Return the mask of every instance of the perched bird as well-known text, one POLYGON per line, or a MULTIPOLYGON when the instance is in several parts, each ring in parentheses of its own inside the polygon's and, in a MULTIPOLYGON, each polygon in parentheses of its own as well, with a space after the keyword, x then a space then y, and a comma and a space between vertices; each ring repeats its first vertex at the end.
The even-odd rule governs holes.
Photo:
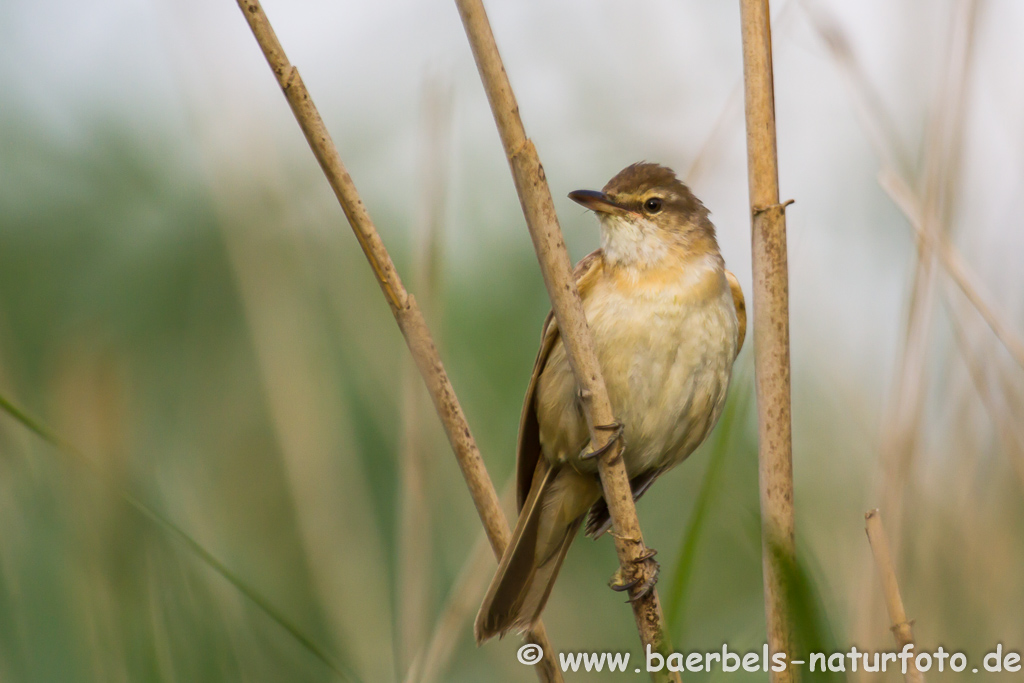
MULTIPOLYGON (((574 273, 617 424, 605 426, 625 441, 622 454, 636 499, 662 474, 688 457, 709 434, 723 410, 734 361, 744 341, 746 317, 743 295, 735 276, 725 269, 708 211, 670 169, 653 163, 636 163, 619 172, 601 191, 572 191, 569 197, 597 214, 601 229, 601 247, 578 263, 574 273)), ((566 553, 588 511, 587 533, 595 538, 611 527, 577 387, 553 316, 549 313, 522 410, 517 457, 518 522, 476 618, 475 635, 478 644, 496 635, 529 628, 542 612, 566 553)), ((611 587, 625 591, 634 586, 621 581, 611 587)))

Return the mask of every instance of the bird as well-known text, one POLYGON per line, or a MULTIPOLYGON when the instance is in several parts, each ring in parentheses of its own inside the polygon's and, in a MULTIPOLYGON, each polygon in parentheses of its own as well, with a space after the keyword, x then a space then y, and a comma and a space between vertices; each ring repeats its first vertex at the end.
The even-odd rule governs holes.
MULTIPOLYGON (((623 439, 622 454, 635 501, 664 473, 687 458, 711 432, 724 408, 734 362, 743 344, 747 325, 744 298, 737 278, 726 269, 707 209, 669 167, 641 161, 624 168, 599 191, 577 190, 567 196, 595 213, 600 223, 600 247, 575 265, 574 276, 617 423, 597 427, 613 431, 612 440, 623 439)), ((598 452, 591 447, 581 399, 553 313, 544 322, 540 347, 523 404, 517 446, 517 485, 518 521, 476 617, 473 633, 478 645, 492 637, 529 630, 541 614, 571 544, 589 511, 586 534, 596 538, 612 527, 598 475, 598 452)), ((657 563, 645 586, 615 576, 611 588, 632 591, 634 600, 652 590, 657 577, 657 563)), ((652 562, 653 549, 640 559, 652 562)))

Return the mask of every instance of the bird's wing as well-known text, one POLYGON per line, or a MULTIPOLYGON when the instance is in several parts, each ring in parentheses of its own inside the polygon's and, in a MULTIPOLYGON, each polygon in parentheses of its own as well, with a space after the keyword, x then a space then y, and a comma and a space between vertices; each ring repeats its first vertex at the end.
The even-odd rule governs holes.
MULTIPOLYGON (((541 337, 541 343, 523 404, 517 448, 517 507, 521 508, 529 493, 536 466, 541 454, 541 447, 539 439, 539 426, 534 405, 537 384, 551 351, 560 338, 553 312, 549 312, 545 320, 541 337)), ((599 249, 584 257, 574 268, 574 278, 581 297, 585 298, 596 280, 603 266, 603 252, 599 249)))
POLYGON ((738 340, 736 350, 736 354, 738 355, 743 345, 745 337, 747 317, 744 296, 738 280, 734 274, 726 269, 725 274, 729 284, 731 291, 738 321, 738 340))

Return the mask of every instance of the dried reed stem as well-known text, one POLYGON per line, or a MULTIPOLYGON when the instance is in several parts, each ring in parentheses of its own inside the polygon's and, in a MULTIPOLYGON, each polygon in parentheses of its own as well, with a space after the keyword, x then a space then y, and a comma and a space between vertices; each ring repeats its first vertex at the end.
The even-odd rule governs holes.
MULTIPOLYGON (((351 437, 354 431, 350 410, 320 378, 331 371, 332 358, 319 353, 313 341, 323 332, 305 289, 297 284, 281 263, 282 244, 270 249, 244 232, 251 223, 230 202, 240 194, 226 185, 241 176, 223 169, 210 173, 216 210, 224 218, 220 223, 229 264, 237 286, 259 372, 259 378, 288 491, 293 501, 297 531, 308 565, 309 577, 339 649, 366 680, 377 680, 390 674, 394 650, 391 635, 392 610, 386 599, 390 593, 389 579, 379 571, 387 556, 380 527, 374 516, 363 513, 372 506, 372 495, 351 437), (378 601, 382 603, 372 624, 346 618, 378 601), (349 585, 360 585, 360 592, 347 590, 337 577, 344 576, 349 585), (345 496, 338 496, 337 481, 345 481, 345 496), (325 539, 343 539, 348 547, 340 543, 324 544, 325 539), (351 524, 351 519, 361 519, 361 524, 351 524), (358 555, 348 550, 358 546, 358 555)), ((260 212, 271 221, 284 202, 273 201, 244 210, 260 212)), ((246 179, 248 190, 261 182, 250 173, 246 179)))
MULTIPOLYGON (((947 298, 947 311, 955 341, 972 383, 984 408, 990 415, 1000 440, 1020 483, 1024 488, 1024 441, 1018 421, 1012 410, 1006 407, 1009 397, 1003 397, 1002 401, 998 400, 999 387, 993 387, 983 362, 984 351, 974 351, 967 338, 963 323, 964 316, 961 303, 959 307, 947 298)), ((1000 363, 993 363, 996 367, 996 373, 1001 372, 1000 363)))
MULTIPOLYGON (((499 558, 510 540, 511 532, 477 446, 422 314, 413 296, 406 291, 387 251, 296 68, 290 64, 276 35, 258 0, 238 0, 238 4, 280 85, 300 127, 335 194, 371 266, 427 387, 450 442, 495 555, 499 558)), ((528 639, 542 646, 546 655, 535 669, 541 681, 562 681, 543 623, 538 622, 528 639)))
MULTIPOLYGON (((759 432, 759 470, 762 528, 762 560, 768 642, 770 651, 792 653, 793 640, 785 590, 785 568, 795 565, 792 459, 787 249, 786 245, 785 204, 779 201, 775 116, 769 8, 767 0, 741 0, 749 185, 752 225, 754 352, 759 432)), ((770 674, 773 683, 787 683, 793 680, 792 667, 770 674)))
POLYGON ((946 272, 983 319, 1020 368, 1024 368, 1024 343, 1010 328, 987 301, 976 278, 957 251, 952 247, 943 233, 926 229, 922 216, 923 210, 914 193, 902 178, 891 169, 885 167, 879 172, 878 183, 901 211, 914 231, 917 239, 923 246, 937 255, 946 272))
MULTIPOLYGON (((593 428, 616 422, 572 272, 572 265, 564 243, 546 178, 534 145, 526 136, 514 94, 504 68, 481 0, 456 0, 512 172, 516 188, 536 252, 558 326, 580 393, 593 448, 599 449, 608 444, 612 432, 593 428)), ((621 452, 622 442, 619 438, 600 460, 599 470, 614 529, 615 545, 623 572, 628 576, 653 571, 647 564, 639 561, 646 550, 621 452)), ((665 652, 664 620, 656 590, 631 603, 642 643, 656 651, 665 652)), ((679 680, 678 676, 664 671, 651 677, 657 680, 679 680)))
MULTIPOLYGON (((932 107, 923 185, 924 202, 903 178, 909 176, 909 163, 895 127, 886 112, 882 99, 856 58, 840 23, 825 14, 821 6, 810 12, 812 20, 847 80, 869 139, 880 159, 883 171, 880 182, 908 217, 913 228, 919 232, 915 278, 909 300, 902 355, 890 399, 891 409, 883 423, 881 468, 879 486, 882 505, 891 520, 900 521, 904 485, 914 461, 927 381, 925 362, 932 304, 935 254, 931 243, 944 241, 943 229, 950 221, 960 155, 968 76, 978 4, 973 1, 958 4, 951 25, 949 63, 942 86, 932 107), (897 201, 894 191, 902 195, 897 201)), ((863 595, 857 599, 856 632, 866 635, 873 603, 863 595)), ((895 545, 899 545, 901 527, 897 524, 894 531, 895 545)), ((861 575, 866 583, 870 583, 872 574, 866 572, 861 575)), ((981 301, 981 297, 972 297, 972 303, 981 301)))
POLYGON ((840 21, 821 3, 802 0, 801 4, 812 24, 818 33, 845 79, 853 99, 853 103, 869 141, 883 165, 891 166, 905 172, 910 165, 907 161, 907 153, 900 141, 895 125, 887 112, 883 99, 871 82, 855 54, 850 40, 840 21))
POLYGON ((892 409, 883 432, 883 474, 881 502, 891 523, 893 545, 898 549, 902 544, 904 490, 911 476, 918 453, 929 378, 926 363, 929 347, 929 335, 934 306, 937 256, 934 243, 950 231, 961 168, 963 132, 968 102, 964 95, 968 91, 978 6, 977 0, 956 4, 950 25, 948 64, 931 110, 925 137, 925 163, 921 180, 919 226, 924 237, 916 242, 918 256, 914 285, 909 303, 907 331, 901 368, 892 398, 892 409))
MULTIPOLYGON (((724 150, 733 143, 734 128, 743 112, 743 80, 739 78, 724 103, 708 136, 694 156, 690 166, 684 176, 684 183, 691 188, 698 186, 714 164, 722 161, 724 150)), ((783 33, 793 24, 795 2, 784 0, 778 4, 775 19, 776 36, 783 33)))
POLYGON ((405 679, 405 683, 436 683, 444 678, 452 657, 455 653, 459 635, 467 625, 471 624, 494 571, 494 564, 487 555, 482 536, 473 546, 453 585, 452 590, 439 614, 434 628, 417 662, 415 677, 411 675, 405 679))
MULTIPOLYGON (((866 513, 866 531, 881 581, 886 604, 892 624, 892 630, 897 644, 901 649, 908 644, 913 645, 912 623, 908 621, 900 593, 892 559, 888 539, 877 508, 866 513)), ((917 669, 914 658, 911 658, 908 663, 907 672, 905 676, 907 683, 924 683, 924 675, 917 669)))
MULTIPOLYGON (((417 658, 415 669, 405 679, 404 683, 436 683, 444 676, 455 650, 460 631, 472 621, 495 568, 485 553, 484 540, 482 534, 474 544, 455 580, 442 608, 439 613, 427 644, 417 658)), ((515 486, 514 474, 503 488, 502 501, 509 506, 513 505, 515 486)))

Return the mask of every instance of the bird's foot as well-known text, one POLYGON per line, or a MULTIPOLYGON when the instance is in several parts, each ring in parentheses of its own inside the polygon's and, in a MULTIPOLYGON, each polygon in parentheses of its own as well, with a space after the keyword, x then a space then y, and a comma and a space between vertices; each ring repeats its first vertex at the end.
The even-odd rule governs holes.
POLYGON ((618 440, 622 439, 623 431, 623 425, 617 421, 607 425, 595 425, 594 430, 609 431, 613 432, 607 443, 600 448, 592 450, 590 444, 580 455, 580 459, 585 461, 600 457, 610 449, 618 440))
POLYGON ((628 577, 621 566, 615 573, 609 583, 611 589, 618 592, 630 591, 631 596, 627 602, 631 603, 644 598, 653 591, 659 578, 660 566, 658 562, 653 559, 657 551, 650 548, 645 548, 640 555, 631 562, 634 566, 628 577))

